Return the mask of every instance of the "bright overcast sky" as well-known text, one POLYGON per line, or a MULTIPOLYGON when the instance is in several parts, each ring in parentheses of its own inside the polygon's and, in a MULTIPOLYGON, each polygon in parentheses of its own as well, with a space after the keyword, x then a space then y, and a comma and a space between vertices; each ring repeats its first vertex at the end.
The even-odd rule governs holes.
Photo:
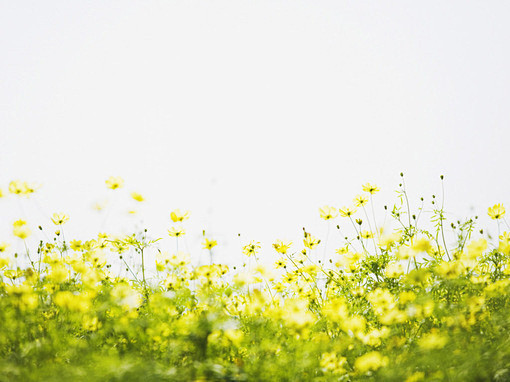
MULTIPOLYGON (((157 235, 170 227, 169 214, 174 208, 191 209, 190 244, 200 235, 203 227, 218 237, 225 248, 235 246, 237 232, 243 242, 254 238, 268 245, 275 238, 295 238, 304 224, 323 236, 325 227, 318 218, 317 208, 328 203, 338 207, 348 205, 366 181, 378 184, 383 191, 376 196, 377 213, 382 216, 382 204, 394 202, 400 171, 405 172, 414 207, 420 197, 440 193, 439 174, 446 175, 446 208, 455 216, 466 216, 473 206, 476 213, 485 214, 488 206, 500 201, 510 207, 508 157, 510 109, 509 3, 504 1, 190 1, 6 1, 0 1, 0 185, 4 190, 11 179, 34 181, 44 185, 36 197, 40 213, 69 212, 75 235, 95 233, 91 204, 108 194, 103 181, 110 175, 120 175, 126 180, 125 191, 137 190, 149 199, 140 216, 157 235)), ((26 203, 25 210, 9 210, 13 200, 0 200, 3 227, 9 227, 12 219, 34 207, 26 203)), ((131 207, 125 193, 116 203, 118 213, 131 207)))

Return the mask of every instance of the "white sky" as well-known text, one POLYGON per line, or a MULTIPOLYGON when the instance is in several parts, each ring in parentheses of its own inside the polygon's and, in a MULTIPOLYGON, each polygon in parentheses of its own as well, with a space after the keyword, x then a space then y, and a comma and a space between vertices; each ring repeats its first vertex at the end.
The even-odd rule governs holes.
MULTIPOLYGON (((318 235, 324 235, 325 225, 318 217, 317 208, 327 203, 339 207, 350 203, 365 181, 376 183, 383 189, 376 200, 378 215, 382 215, 382 204, 394 202, 400 172, 404 170, 415 207, 419 197, 440 193, 439 174, 446 174, 446 208, 455 216, 465 216, 471 211, 484 215, 488 206, 500 201, 510 207, 508 165, 510 101, 509 3, 504 1, 253 1, 0 1, 0 186, 5 189, 10 180, 19 179, 43 183, 36 206, 25 200, 22 213, 11 198, 0 200, 3 234, 7 236, 13 219, 32 210, 70 212, 72 219, 68 228, 76 236, 85 238, 99 229, 90 205, 107 194, 103 179, 116 174, 126 179, 126 190, 141 191, 149 200, 142 216, 157 237, 170 227, 169 214, 173 208, 191 209, 189 245, 193 246, 203 227, 220 239, 223 248, 237 248, 237 232, 242 233, 241 243, 256 238, 268 246, 274 238, 300 238, 302 225, 318 235)), ((122 227, 115 224, 116 213, 112 213, 107 229, 122 227)), ((120 212, 129 207, 125 201, 114 202, 120 212)), ((44 220, 33 217, 33 225, 44 220)))

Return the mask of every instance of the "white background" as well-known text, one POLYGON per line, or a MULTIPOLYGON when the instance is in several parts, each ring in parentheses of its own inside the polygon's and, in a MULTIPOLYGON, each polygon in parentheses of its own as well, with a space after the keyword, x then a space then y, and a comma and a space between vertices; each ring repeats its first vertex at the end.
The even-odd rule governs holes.
MULTIPOLYGON (((12 197, 0 199, 2 241, 16 242, 9 231, 14 218, 26 217, 32 225, 48 224, 48 214, 58 211, 69 212, 68 236, 85 239, 101 230, 130 232, 141 218, 154 236, 163 236, 171 224, 168 213, 175 208, 192 210, 187 237, 188 248, 197 253, 202 228, 219 240, 216 256, 230 260, 240 255, 240 245, 252 239, 262 241, 268 257, 275 238, 299 240, 302 226, 324 238, 327 224, 319 219, 317 208, 328 203, 337 207, 348 205, 366 181, 378 184, 382 190, 376 197, 376 214, 383 219, 382 204, 396 202, 394 193, 403 170, 415 210, 419 198, 441 193, 439 175, 444 173, 448 218, 486 215, 487 207, 497 202, 510 203, 508 167, 510 100, 509 3, 504 1, 240 1, 0 1, 0 6, 0 185, 4 190, 13 178, 43 184, 35 198, 18 202, 12 197), (124 213, 133 206, 127 194, 131 189, 142 193, 149 199, 136 218, 124 213), (114 205, 106 222, 91 209, 93 202, 107 196, 114 205), (110 175, 121 175, 127 183, 121 192, 107 192, 103 181, 110 175)), ((162 245, 174 248, 168 237, 162 245)))

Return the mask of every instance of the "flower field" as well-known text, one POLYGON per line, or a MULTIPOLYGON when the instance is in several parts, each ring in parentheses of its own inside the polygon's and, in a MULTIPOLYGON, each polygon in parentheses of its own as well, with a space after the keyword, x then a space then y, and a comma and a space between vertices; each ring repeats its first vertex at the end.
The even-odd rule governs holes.
MULTIPOLYGON (((410 206, 405 187, 401 183, 395 205, 384 207, 391 222, 375 220, 378 187, 368 183, 347 207, 325 206, 318 209, 319 216, 335 230, 348 232, 339 248, 326 247, 327 238, 304 229, 299 242, 278 240, 270 245, 274 258, 269 262, 259 259, 262 243, 247 240, 239 249, 240 266, 229 266, 215 262, 215 253, 223 251, 217 239, 204 233, 201 244, 208 257, 204 265, 192 265, 192 255, 174 247, 167 248, 147 230, 122 236, 102 232, 86 241, 66 236, 66 225, 71 217, 57 212, 44 227, 26 217, 13 221, 11 236, 0 238, 0 381, 350 381, 367 380, 390 381, 510 381, 510 231, 502 203, 487 209, 493 227, 477 227, 475 216, 459 222, 447 219, 441 202, 434 197, 428 205, 410 206), (14 251, 15 243, 24 243, 23 251, 14 251), (30 245, 28 238, 38 237, 38 245, 30 245), (487 229, 499 232, 496 237, 489 236, 487 229)), ((186 222, 194 217, 187 210, 168 211, 168 235, 176 244, 186 233, 186 222)), ((12 181, 0 194, 6 203, 17 198, 30 198, 36 187, 23 181, 12 181)), ((112 193, 123 192, 123 179, 111 176, 105 183, 112 193)), ((130 195, 136 203, 144 203, 143 195, 134 192, 130 195)))

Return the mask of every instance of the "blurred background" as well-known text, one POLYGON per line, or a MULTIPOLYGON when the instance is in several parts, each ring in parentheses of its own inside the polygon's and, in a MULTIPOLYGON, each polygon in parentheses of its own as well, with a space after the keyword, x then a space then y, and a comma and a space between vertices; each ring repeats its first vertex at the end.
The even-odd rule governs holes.
MULTIPOLYGON (((264 255, 272 257, 271 243, 277 238, 293 240, 299 250, 303 225, 315 235, 325 237, 328 223, 319 218, 318 207, 350 205, 366 181, 377 184, 382 191, 374 196, 376 219, 384 221, 383 205, 397 202, 395 191, 404 172, 413 211, 418 209, 421 195, 429 202, 432 194, 441 196, 440 174, 445 175, 445 206, 450 220, 479 214, 494 231, 496 226, 486 218, 487 207, 499 202, 509 204, 508 156, 510 108, 509 2, 499 1, 362 1, 151 1, 0 1, 0 186, 5 192, 10 181, 17 178, 42 185, 30 199, 6 197, 0 199, 0 241, 14 242, 11 222, 19 217, 52 230, 49 215, 63 211, 72 217, 65 227, 70 237, 86 239, 100 231, 121 233, 147 227, 153 237, 165 236, 162 246, 174 247, 165 230, 171 227, 170 212, 177 208, 191 211, 191 219, 185 222, 187 249, 200 257, 202 230, 220 242, 215 251, 218 261, 233 261, 241 256, 240 246, 252 239, 262 242, 264 255), (108 191, 103 181, 111 175, 124 177, 124 189, 108 191), (138 204, 129 198, 129 191, 139 191, 148 201, 138 204), (93 210, 94 203, 108 201, 102 213, 93 210)), ((338 246, 350 223, 337 217, 331 225, 341 224, 340 234, 331 228, 330 247, 338 246)), ((38 241, 36 229, 31 240, 38 241)))

